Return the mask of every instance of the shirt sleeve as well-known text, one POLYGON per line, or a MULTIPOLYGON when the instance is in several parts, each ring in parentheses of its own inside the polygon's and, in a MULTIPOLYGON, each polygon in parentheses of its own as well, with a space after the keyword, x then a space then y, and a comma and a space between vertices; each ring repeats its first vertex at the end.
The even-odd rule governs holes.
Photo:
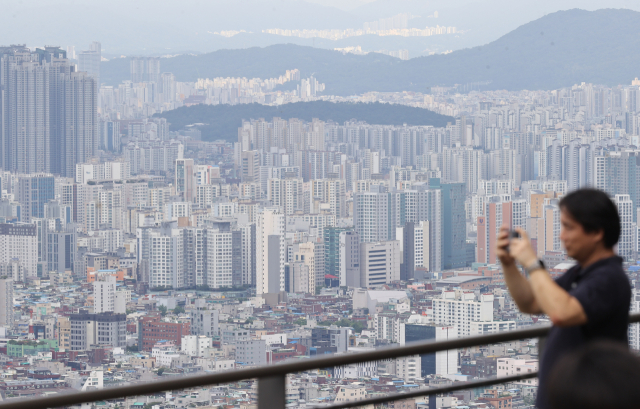
POLYGON ((621 282, 617 274, 612 274, 602 273, 600 274, 593 274, 579 282, 577 288, 570 292, 580 303, 587 317, 587 325, 599 325, 614 313, 621 304, 624 298, 622 295, 625 283, 621 282))
POLYGON ((555 279, 556 284, 557 284, 562 288, 568 291, 570 286, 570 281, 572 270, 570 270, 555 279))

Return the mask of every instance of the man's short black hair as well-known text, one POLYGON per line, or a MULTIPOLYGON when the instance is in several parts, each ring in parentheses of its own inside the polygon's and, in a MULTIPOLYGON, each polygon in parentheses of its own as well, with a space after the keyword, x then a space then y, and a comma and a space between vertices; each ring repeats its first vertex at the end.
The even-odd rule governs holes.
POLYGON ((568 212, 574 220, 582 226, 585 232, 591 233, 603 230, 603 239, 604 243, 607 248, 613 248, 619 239, 621 230, 619 214, 616 206, 605 192, 596 189, 584 188, 572 192, 562 198, 559 204, 560 208, 568 212))
POLYGON ((556 363, 547 382, 549 390, 549 402, 552 409, 594 409, 617 408, 640 408, 640 389, 637 385, 640 381, 640 359, 629 351, 627 345, 618 342, 608 341, 595 341, 574 352, 565 356, 556 363))

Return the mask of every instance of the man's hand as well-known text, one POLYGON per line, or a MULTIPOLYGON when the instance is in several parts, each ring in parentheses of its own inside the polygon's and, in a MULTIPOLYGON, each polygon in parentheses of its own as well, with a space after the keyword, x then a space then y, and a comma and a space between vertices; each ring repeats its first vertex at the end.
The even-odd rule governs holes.
POLYGON ((505 281, 510 292, 520 311, 531 314, 536 314, 541 312, 540 308, 534 295, 531 285, 525 276, 521 274, 516 265, 516 259, 511 251, 515 240, 509 238, 510 229, 505 225, 501 229, 497 238, 497 245, 496 254, 499 258, 501 262, 505 281))
POLYGON ((509 236, 509 228, 506 226, 502 226, 496 242, 497 245, 496 254, 503 266, 515 266, 515 260, 509 252, 510 241, 509 236))
MULTIPOLYGON (((536 262, 537 256, 530 242, 528 235, 524 229, 518 228, 515 230, 520 234, 520 238, 511 238, 509 245, 509 255, 524 267, 526 268, 536 262)), ((508 230, 507 235, 508 237, 508 230)))

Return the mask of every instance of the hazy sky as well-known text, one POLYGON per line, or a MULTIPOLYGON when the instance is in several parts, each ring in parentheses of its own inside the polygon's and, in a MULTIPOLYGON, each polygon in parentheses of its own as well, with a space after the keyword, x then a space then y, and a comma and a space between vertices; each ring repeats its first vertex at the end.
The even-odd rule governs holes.
MULTIPOLYGON (((432 41, 436 50, 465 48, 488 43, 524 24, 559 10, 574 8, 593 10, 607 7, 640 10, 640 1, 617 0, 333 0, 204 0, 2 0, 0 16, 0 45, 25 43, 29 46, 41 46, 46 44, 73 45, 79 50, 85 49, 93 41, 101 41, 105 52, 116 54, 148 54, 170 52, 208 52, 222 48, 241 48, 291 42, 292 37, 262 35, 262 30, 275 28, 288 29, 333 29, 362 28, 364 22, 390 17, 399 13, 408 13, 418 17, 410 20, 410 25, 422 28, 428 25, 454 26, 465 33, 454 39, 441 37, 432 41), (228 39, 215 34, 223 30, 244 30, 254 33, 228 39), (439 19, 428 19, 437 10, 439 19)), ((355 39, 348 44, 305 44, 328 48, 361 45, 355 39)), ((371 48, 408 48, 402 44, 383 44, 381 38, 378 45, 370 44, 371 48)), ((426 44, 421 51, 426 51, 433 45, 426 44)))
POLYGON ((315 3, 336 8, 347 11, 355 8, 361 5, 375 1, 376 0, 307 0, 308 2, 315 3))
MULTIPOLYGON (((589 0, 585 1, 563 0, 557 0, 553 2, 555 10, 562 10, 570 8, 581 8, 590 10, 602 8, 627 8, 636 10, 640 10, 640 2, 627 0, 619 1, 589 0)), ((363 4, 375 2, 377 0, 306 0, 306 1, 336 8, 347 11, 355 8, 363 4)), ((469 1, 463 0, 448 0, 449 5, 453 7, 460 6, 470 3, 469 1)), ((513 4, 517 7, 518 3, 528 3, 528 0, 513 0, 513 4)), ((422 2, 426 4, 432 3, 436 3, 435 1, 423 0, 422 2)), ((398 3, 407 2, 407 0, 392 0, 398 3)), ((490 0, 483 2, 488 5, 494 2, 490 0)))

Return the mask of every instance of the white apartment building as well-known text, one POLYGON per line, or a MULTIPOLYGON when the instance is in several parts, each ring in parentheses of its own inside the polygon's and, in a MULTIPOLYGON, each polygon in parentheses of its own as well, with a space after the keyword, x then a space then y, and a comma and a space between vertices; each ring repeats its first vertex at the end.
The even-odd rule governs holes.
POLYGON ((285 254, 286 250, 285 245, 285 216, 278 208, 266 208, 259 214, 256 229, 256 289, 258 296, 265 293, 276 293, 284 290, 284 274, 285 254))
POLYGON ((613 200, 617 207, 620 219, 621 229, 620 238, 617 244, 617 251, 620 256, 627 258, 633 256, 635 249, 635 226, 633 222, 633 211, 634 213, 633 203, 630 198, 630 195, 625 194, 623 195, 618 194, 614 196, 613 200))
MULTIPOLYGON (((8 277, 13 279, 13 281, 18 282, 25 282, 25 271, 21 263, 17 260, 13 260, 1 267, 2 274, 8 277)), ((52 276, 51 269, 50 271, 50 277, 52 276)))
POLYGON ((131 290, 124 288, 117 288, 115 294, 115 305, 114 312, 118 314, 126 314, 126 307, 127 303, 131 302, 132 298, 131 294, 131 290))
POLYGON ((303 180, 300 178, 288 178, 284 179, 269 179, 267 185, 267 197, 273 206, 278 206, 287 215, 292 215, 297 211, 303 210, 303 196, 302 192, 303 180))
POLYGON ((339 233, 339 278, 341 286, 356 287, 360 287, 360 242, 358 234, 353 231, 347 231, 339 233))
POLYGON ((510 194, 513 192, 514 182, 513 180, 495 179, 487 180, 478 180, 478 195, 481 189, 485 196, 506 194, 510 194))
POLYGON ((4 326, 9 327, 13 326, 14 316, 13 282, 13 278, 7 278, 5 279, 0 279, 0 326, 4 326))
MULTIPOLYGON (((459 358, 458 349, 441 351, 435 353, 435 374, 448 375, 459 373, 458 364, 459 366, 459 358)), ((452 340, 458 338, 458 333, 456 325, 446 326, 439 325, 435 327, 435 340, 436 342, 448 340, 452 340)))
POLYGON ((181 351, 187 355, 194 357, 204 357, 206 349, 211 347, 212 343, 212 338, 202 335, 188 335, 181 338, 181 351))
POLYGON ((204 165, 195 165, 195 181, 197 185, 205 185, 210 184, 216 179, 220 179, 220 169, 218 166, 204 165))
POLYGON ((94 313, 115 312, 116 282, 116 277, 113 275, 102 274, 97 276, 97 280, 92 283, 93 287, 94 305, 94 313))
POLYGON ((201 366, 203 370, 208 371, 224 371, 236 368, 236 361, 232 359, 226 359, 204 358, 195 358, 195 364, 201 366))
POLYGON ((458 330, 458 337, 463 337, 471 335, 471 323, 475 321, 493 322, 493 304, 494 298, 493 294, 481 294, 480 301, 475 301, 473 293, 466 292, 461 294, 459 299, 455 299, 455 292, 451 291, 445 291, 442 298, 438 299, 434 299, 432 304, 433 308, 434 322, 438 324, 451 325, 456 325, 458 330))
POLYGON ((395 315, 396 314, 375 314, 373 322, 377 339, 385 339, 392 343, 400 343, 401 339, 401 330, 402 322, 399 316, 395 315))
POLYGON ((84 218, 83 229, 85 233, 99 229, 99 203, 96 199, 88 202, 84 206, 84 218))
POLYGON ((235 202, 217 202, 212 205, 213 216, 218 217, 233 217, 237 212, 237 205, 239 205, 235 202))
POLYGON ((256 262, 256 228, 255 224, 239 223, 236 230, 239 231, 240 236, 241 256, 241 272, 240 272, 242 284, 254 284, 256 281, 256 268, 255 270, 256 262))
POLYGON ((103 189, 99 191, 94 201, 97 201, 96 214, 97 218, 95 222, 97 228, 104 228, 121 229, 122 227, 124 196, 124 189, 123 185, 116 185, 117 187, 110 189, 103 189))
POLYGON ((309 266, 300 261, 296 262, 290 262, 285 267, 286 274, 288 275, 289 286, 286 290, 289 292, 306 294, 309 293, 310 283, 312 280, 310 279, 309 266))
POLYGON ((207 260, 206 283, 210 288, 232 287, 233 283, 232 248, 232 232, 228 231, 215 231, 209 230, 207 237, 207 260))
MULTIPOLYGON (((128 206, 151 206, 153 205, 149 202, 150 198, 150 191, 148 183, 128 183, 124 185, 125 193, 125 204, 128 206)), ((164 207, 157 207, 157 210, 162 211, 164 207)), ((167 200, 164 203, 168 202, 168 196, 166 196, 167 200)), ((154 204, 155 206, 159 204, 154 204)))
MULTIPOLYGON (((528 359, 506 358, 497 358, 497 378, 509 376, 521 375, 538 371, 538 366, 539 364, 537 359, 528 359)), ((533 378, 531 379, 527 379, 515 382, 514 383, 519 385, 534 386, 538 385, 538 378, 533 378)))
POLYGON ((266 352, 266 341, 260 340, 246 339, 248 340, 240 340, 236 341, 236 362, 254 366, 266 365, 267 361, 266 352))
POLYGON ((157 187, 149 189, 148 190, 147 202, 147 206, 153 207, 156 211, 162 211, 168 202, 171 195, 171 187, 165 186, 167 187, 157 187))
POLYGON ((360 287, 367 288, 400 280, 400 274, 401 254, 399 241, 385 241, 387 242, 367 243, 369 242, 361 243, 360 256, 360 287))
POLYGON ((336 225, 336 216, 332 214, 305 214, 301 216, 302 220, 309 223, 310 226, 316 226, 319 230, 327 227, 332 227, 336 225))
POLYGON ((195 189, 196 193, 195 201, 200 207, 204 207, 214 204, 217 197, 221 196, 221 190, 219 185, 213 184, 215 185, 197 185, 195 189))
POLYGON ((177 221, 181 217, 191 217, 191 212, 192 204, 189 202, 170 202, 165 205, 165 214, 164 219, 168 221, 171 220, 177 221))
MULTIPOLYGON (((321 260, 316 260, 317 248, 316 250, 317 244, 312 242, 308 242, 304 243, 299 243, 293 247, 297 247, 292 255, 294 263, 302 263, 308 267, 308 283, 306 292, 313 294, 315 294, 317 281, 316 273, 320 268, 321 260)), ((321 280, 325 280, 323 276, 321 280)))
POLYGON ((377 366, 377 361, 368 362, 352 364, 344 366, 336 367, 334 369, 334 378, 354 378, 373 377, 377 376, 378 369, 377 366))
POLYGON ((317 198, 323 203, 328 203, 331 214, 337 218, 346 217, 347 213, 346 200, 346 181, 343 179, 320 179, 320 180, 311 180, 311 196, 313 199, 317 198))
POLYGON ((37 229, 35 225, 27 224, 6 224, 2 223, 0 226, 0 264, 6 264, 17 258, 24 270, 26 278, 37 277, 38 251, 38 244, 37 229))
POLYGON ((103 230, 100 230, 93 232, 103 239, 103 250, 109 252, 115 252, 119 248, 123 246, 123 231, 120 229, 107 229, 103 230))
POLYGON ((190 202, 194 200, 196 193, 195 189, 196 185, 195 182, 196 182, 194 166, 194 159, 176 159, 175 166, 175 181, 176 193, 182 196, 185 201, 190 202))
POLYGON ((156 367, 171 367, 172 360, 175 358, 179 358, 180 356, 179 352, 174 344, 169 342, 164 342, 155 345, 152 349, 151 355, 156 359, 156 367))
POLYGON ((418 220, 429 220, 429 241, 424 253, 425 265, 428 254, 428 261, 429 271, 441 271, 443 263, 442 239, 443 231, 443 226, 442 195, 442 191, 437 188, 432 190, 419 190, 417 201, 417 214, 418 220))
POLYGON ((429 236, 429 221, 420 221, 414 225, 414 267, 423 267, 428 271, 430 270, 429 261, 429 243, 430 245, 429 236))
POLYGON ((151 288, 162 287, 182 288, 184 286, 183 255, 183 236, 177 233, 178 229, 171 229, 176 231, 171 231, 166 234, 156 231, 150 232, 148 237, 149 267, 149 283, 151 288))
POLYGON ((214 309, 209 306, 204 299, 196 299, 194 305, 195 308, 189 310, 191 317, 191 323, 190 330, 192 335, 205 335, 209 337, 219 334, 219 310, 214 309))
POLYGON ((387 192, 362 192, 354 195, 353 202, 353 224, 360 237, 360 242, 377 242, 389 240, 392 233, 390 228, 391 218, 390 212, 391 204, 391 194, 387 192))
POLYGON ((396 370, 396 377, 403 379, 406 383, 414 383, 419 378, 421 378, 421 357, 418 355, 413 355, 404 357, 396 358, 395 362, 396 370))
POLYGON ((267 346, 270 346, 275 344, 279 344, 286 345, 287 343, 287 335, 283 333, 279 334, 265 334, 261 336, 261 340, 265 340, 267 346))
POLYGON ((257 183, 240 183, 238 191, 239 198, 253 200, 260 198, 260 185, 257 183))
POLYGON ((129 162, 121 161, 116 161, 114 162, 92 163, 86 163, 76 164, 76 183, 81 184, 85 184, 90 181, 114 181, 128 179, 131 175, 129 162))
POLYGON ((470 335, 483 335, 507 331, 511 331, 516 329, 516 321, 473 321, 470 328, 470 335))

